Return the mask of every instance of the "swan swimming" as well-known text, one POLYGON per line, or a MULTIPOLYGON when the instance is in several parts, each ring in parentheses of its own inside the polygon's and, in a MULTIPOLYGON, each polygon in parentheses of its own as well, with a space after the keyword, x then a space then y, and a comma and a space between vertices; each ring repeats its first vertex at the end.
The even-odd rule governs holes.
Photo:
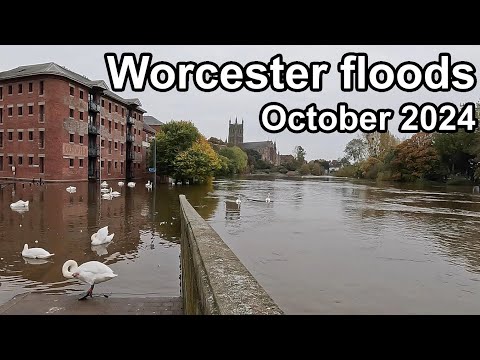
POLYGON ((123 185, 124 187, 124 182, 120 181, 118 182, 118 186, 122 187, 123 185))
POLYGON ((22 252, 22 256, 26 258, 39 259, 46 259, 54 255, 55 254, 50 254, 49 252, 42 248, 28 248, 28 244, 25 244, 22 252))
POLYGON ((270 198, 270 193, 268 193, 267 197, 265 201, 267 202, 265 203, 270 203, 271 199, 270 198))
POLYGON ((94 245, 99 245, 103 244, 108 243, 113 240, 114 234, 115 233, 108 235, 108 226, 105 226, 97 231, 96 233, 92 234, 91 239, 91 244, 94 245))
POLYGON ((113 270, 106 265, 100 262, 96 261, 89 261, 79 266, 76 261, 72 260, 67 260, 64 264, 62 268, 62 273, 64 277, 69 279, 74 278, 79 280, 90 285, 90 289, 88 290, 86 294, 82 295, 79 299, 80 300, 86 299, 88 296, 92 297, 92 293, 94 288, 94 285, 103 282, 110 280, 118 276, 118 275, 113 273, 113 270))
POLYGON ((132 188, 135 187, 136 183, 134 182, 129 182, 128 181, 127 186, 132 188))
POLYGON ((70 193, 72 193, 76 192, 76 187, 70 186, 66 188, 66 191, 70 193))
POLYGON ((153 185, 150 180, 145 184, 145 187, 150 190, 151 188, 152 190, 153 185))
POLYGON ((109 184, 105 181, 104 180, 101 184, 101 187, 107 187, 108 185, 109 184))
POLYGON ((106 193, 109 193, 110 191, 110 189, 104 188, 103 188, 99 191, 104 194, 106 193))
POLYGON ((29 206, 29 201, 18 200, 17 202, 13 203, 10 204, 11 209, 21 209, 28 208, 29 206))

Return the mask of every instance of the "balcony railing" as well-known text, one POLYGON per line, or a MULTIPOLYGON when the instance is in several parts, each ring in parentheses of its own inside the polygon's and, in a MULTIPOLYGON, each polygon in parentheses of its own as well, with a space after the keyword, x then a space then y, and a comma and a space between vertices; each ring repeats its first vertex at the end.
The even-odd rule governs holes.
POLYGON ((127 124, 129 124, 134 125, 135 123, 135 119, 131 116, 127 116, 127 124))
POLYGON ((99 128, 94 124, 90 123, 88 125, 88 133, 91 134, 98 135, 100 132, 99 128))
POLYGON ((98 157, 100 152, 100 147, 97 145, 93 146, 89 146, 88 151, 88 156, 91 157, 98 157))
POLYGON ((129 142, 134 142, 135 140, 135 136, 132 134, 127 134, 126 137, 126 141, 129 142))
POLYGON ((133 151, 128 151, 126 154, 126 159, 129 160, 135 160, 135 152, 133 151))
POLYGON ((94 112, 100 112, 100 105, 96 103, 92 100, 89 100, 88 105, 89 111, 94 112))

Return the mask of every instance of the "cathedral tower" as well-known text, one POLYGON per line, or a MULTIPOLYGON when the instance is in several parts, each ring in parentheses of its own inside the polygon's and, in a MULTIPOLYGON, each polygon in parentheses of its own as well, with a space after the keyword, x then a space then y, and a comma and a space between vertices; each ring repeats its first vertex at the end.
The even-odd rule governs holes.
POLYGON ((235 123, 232 124, 231 120, 229 120, 229 130, 228 141, 228 145, 233 146, 237 146, 241 147, 243 143, 243 118, 241 123, 238 123, 238 121, 236 117, 235 119, 235 123))

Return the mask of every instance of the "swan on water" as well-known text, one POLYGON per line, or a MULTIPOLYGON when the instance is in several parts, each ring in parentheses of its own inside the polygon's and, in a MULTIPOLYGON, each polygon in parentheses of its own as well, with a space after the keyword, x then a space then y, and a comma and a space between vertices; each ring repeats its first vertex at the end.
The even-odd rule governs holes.
POLYGON ((151 188, 152 190, 153 185, 150 180, 145 184, 145 187, 150 190, 151 188))
POLYGON ((29 206, 29 201, 18 200, 17 202, 13 203, 10 204, 11 209, 21 209, 28 208, 29 206))
POLYGON ((116 191, 112 191, 112 188, 110 188, 110 192, 112 196, 120 196, 121 194, 121 193, 116 191))
POLYGON ((50 254, 49 252, 42 248, 28 248, 28 244, 25 244, 22 252, 22 256, 26 258, 41 259, 46 259, 54 255, 55 254, 50 254))
POLYGON ((62 273, 64 277, 69 279, 74 278, 79 280, 91 286, 88 291, 79 298, 79 300, 85 299, 89 296, 92 297, 92 293, 94 288, 94 285, 103 282, 110 280, 118 276, 117 274, 113 273, 113 270, 106 265, 100 262, 96 261, 89 261, 79 266, 76 261, 72 260, 67 260, 64 264, 62 268, 62 273))
POLYGON ((106 194, 104 193, 109 193, 110 191, 111 190, 107 188, 103 188, 99 191, 101 191, 101 193, 106 194))
POLYGON ((99 245, 103 244, 108 243, 113 240, 114 234, 115 233, 113 233, 109 235, 108 232, 108 226, 105 226, 100 229, 95 233, 91 235, 91 244, 94 245, 99 245))
POLYGON ((113 196, 111 192, 110 191, 107 193, 102 194, 102 199, 111 200, 112 200, 114 196, 113 196))
POLYGON ((118 182, 118 186, 122 187, 123 185, 124 187, 124 182, 120 181, 118 182))
POLYGON ((129 182, 128 181, 127 186, 132 188, 135 187, 136 183, 134 182, 129 182))
POLYGON ((72 193, 76 192, 76 187, 72 186, 70 186, 66 188, 66 190, 67 192, 72 193))
POLYGON ((270 193, 268 193, 267 197, 265 201, 267 202, 265 203, 270 203, 271 199, 270 198, 270 193))
POLYGON ((101 187, 107 187, 108 185, 109 184, 105 181, 104 180, 101 184, 101 187))

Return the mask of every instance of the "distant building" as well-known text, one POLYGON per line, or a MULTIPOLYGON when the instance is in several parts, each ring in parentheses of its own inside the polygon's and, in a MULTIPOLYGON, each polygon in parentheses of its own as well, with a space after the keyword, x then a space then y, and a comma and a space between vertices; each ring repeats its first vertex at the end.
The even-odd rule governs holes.
POLYGON ((281 165, 294 162, 295 161, 295 157, 292 155, 286 154, 288 155, 280 155, 280 163, 281 165))
POLYGON ((245 150, 249 150, 249 149, 257 151, 261 156, 262 160, 263 160, 274 165, 280 165, 280 156, 277 150, 276 146, 276 142, 269 141, 251 142, 243 142, 243 136, 244 122, 239 123, 236 118, 233 124, 230 119, 229 122, 228 145, 231 146, 237 146, 245 150))
POLYGON ((146 124, 150 127, 157 132, 159 131, 161 126, 165 124, 164 123, 152 116, 146 115, 144 117, 144 123, 146 124))
POLYGON ((0 73, 0 178, 20 180, 42 179, 46 181, 69 181, 121 179, 131 179, 145 176, 145 149, 142 145, 146 137, 143 127, 143 115, 146 111, 142 109, 139 99, 125 99, 109 90, 105 82, 101 80, 91 80, 55 63, 48 63, 22 66, 0 73))

